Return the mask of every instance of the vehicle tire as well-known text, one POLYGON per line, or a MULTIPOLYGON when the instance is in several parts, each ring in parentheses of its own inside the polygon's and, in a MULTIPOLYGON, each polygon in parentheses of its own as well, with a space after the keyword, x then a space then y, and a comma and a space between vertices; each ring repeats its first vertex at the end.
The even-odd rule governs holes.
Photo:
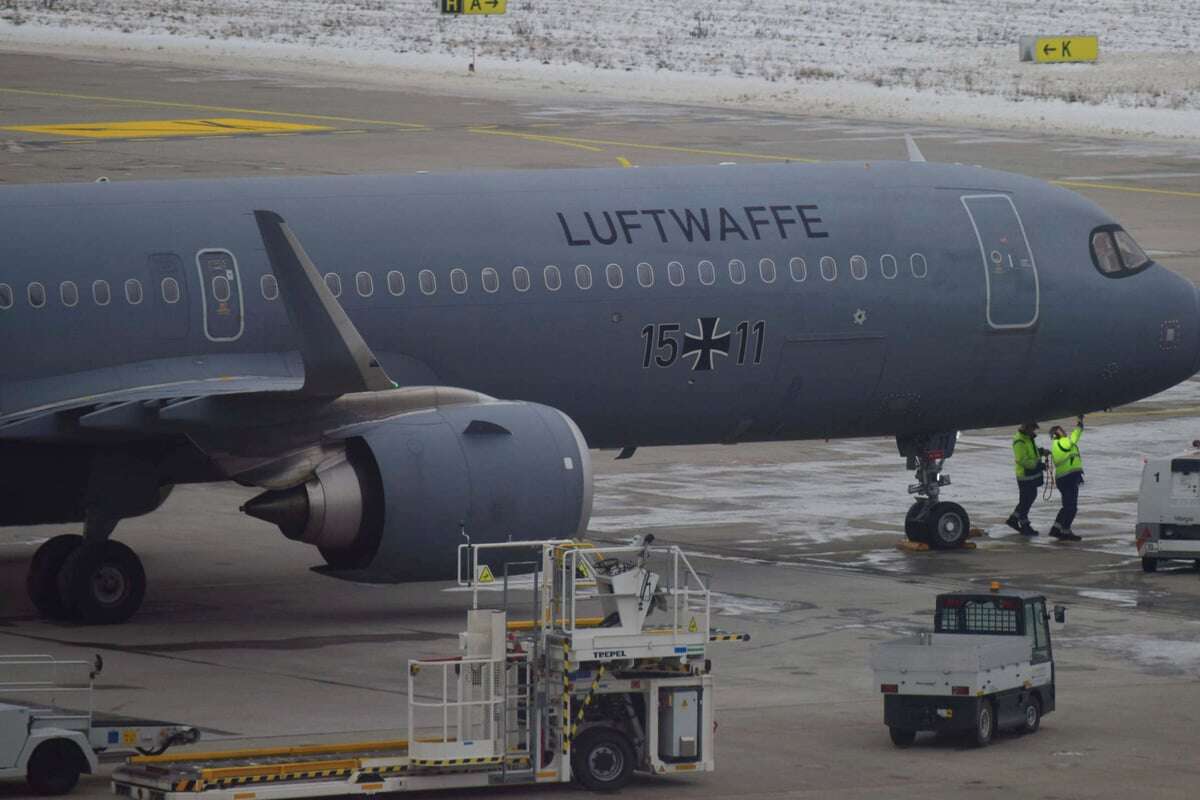
POLYGON ((1035 696, 1030 696, 1026 701, 1023 707, 1023 717, 1024 721, 1018 729, 1020 733, 1025 734, 1035 733, 1040 727, 1042 708, 1040 700, 1035 696))
POLYGON ((985 747, 991 743, 996 730, 996 719, 994 709, 990 700, 980 701, 975 718, 975 723, 969 736, 971 743, 978 747, 985 747))
POLYGON ((903 729, 889 725, 889 733, 892 743, 898 747, 906 747, 910 746, 914 743, 916 736, 916 732, 911 730, 903 729))
POLYGON ((99 545, 86 543, 70 554, 58 576, 58 587, 60 598, 72 617, 88 624, 118 624, 127 621, 141 606, 146 587, 145 571, 139 558, 129 547, 118 541, 109 540, 99 545))
POLYGON ((969 537, 970 521, 966 512, 960 505, 950 502, 939 502, 933 506, 928 516, 929 544, 936 549, 949 549, 961 547, 969 537))
POLYGON ((928 531, 927 520, 918 520, 917 517, 924 506, 920 501, 912 505, 906 514, 904 526, 906 536, 910 541, 917 542, 926 542, 928 539, 928 531))
POLYGON ((86 763, 76 744, 62 739, 51 739, 39 745, 32 754, 27 765, 26 777, 31 788, 39 795, 61 795, 70 792, 77 784, 86 763))
POLYGON ((572 769, 575 777, 583 787, 595 791, 614 791, 623 788, 630 780, 635 764, 634 751, 627 737, 620 732, 611 728, 601 727, 590 729, 581 735, 572 748, 572 769))
POLYGON ((1158 567, 1158 560, 1154 558, 1143 557, 1141 560, 1142 570, 1146 573, 1153 573, 1157 571, 1158 567))
POLYGON ((58 576, 69 555, 83 543, 83 536, 76 534, 64 534, 52 538, 45 542, 36 550, 30 565, 26 583, 28 597, 39 613, 44 617, 51 620, 65 620, 69 615, 63 604, 58 589, 58 576))

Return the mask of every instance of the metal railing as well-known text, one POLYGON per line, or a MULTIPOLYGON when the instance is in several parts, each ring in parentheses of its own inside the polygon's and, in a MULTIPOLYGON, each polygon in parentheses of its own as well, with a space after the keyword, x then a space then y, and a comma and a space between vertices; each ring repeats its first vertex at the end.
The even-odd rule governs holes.
POLYGON ((22 698, 31 698, 36 706, 45 703, 48 707, 37 712, 38 720, 83 720, 90 723, 94 714, 94 682, 104 665, 98 654, 93 661, 73 660, 60 660, 45 654, 17 654, 13 655, 0 655, 0 698, 20 703, 22 698), (65 711, 56 707, 59 695, 77 696, 86 695, 86 711, 65 711), (36 673, 38 677, 23 678, 20 673, 24 670, 36 673))

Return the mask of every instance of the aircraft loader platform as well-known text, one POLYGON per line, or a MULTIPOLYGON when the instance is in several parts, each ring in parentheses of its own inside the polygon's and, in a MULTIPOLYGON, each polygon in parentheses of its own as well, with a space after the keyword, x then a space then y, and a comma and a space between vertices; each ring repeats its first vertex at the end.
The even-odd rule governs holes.
POLYGON ((635 771, 654 774, 695 773, 714 770, 712 678, 709 643, 745 640, 749 636, 710 629, 709 591, 678 547, 653 547, 649 536, 645 542, 613 547, 563 540, 461 546, 458 584, 471 589, 472 605, 456 656, 408 660, 407 740, 135 757, 113 773, 113 793, 139 800, 262 800, 572 781, 600 791, 621 788, 635 771), (481 597, 498 597, 500 608, 480 608, 481 597), (509 613, 518 609, 529 618, 509 620, 509 613))

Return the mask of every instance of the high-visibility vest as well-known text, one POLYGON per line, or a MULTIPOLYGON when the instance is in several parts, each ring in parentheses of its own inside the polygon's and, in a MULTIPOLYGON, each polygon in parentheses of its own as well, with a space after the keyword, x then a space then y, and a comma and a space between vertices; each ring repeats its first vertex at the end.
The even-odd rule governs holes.
POLYGON ((1082 461, 1078 445, 1083 428, 1078 426, 1068 435, 1063 437, 1055 438, 1051 449, 1056 477, 1060 477, 1076 472, 1082 471, 1082 461))
POLYGON ((1034 437, 1019 430, 1013 436, 1012 444, 1015 466, 1015 473, 1018 480, 1031 480, 1040 476, 1041 472, 1038 468, 1040 460, 1034 437))

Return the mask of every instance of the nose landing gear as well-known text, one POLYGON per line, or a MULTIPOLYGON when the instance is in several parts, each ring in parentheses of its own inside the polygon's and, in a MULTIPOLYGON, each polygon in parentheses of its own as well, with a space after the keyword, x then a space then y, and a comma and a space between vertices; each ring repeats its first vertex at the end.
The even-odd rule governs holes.
POLYGON ((923 543, 937 549, 949 549, 963 546, 969 536, 970 520, 965 510, 956 503, 938 500, 941 487, 951 485, 950 477, 941 471, 945 462, 953 453, 957 438, 957 432, 915 437, 897 437, 898 450, 906 459, 908 468, 913 469, 916 482, 908 487, 908 492, 916 497, 905 518, 905 534, 910 541, 923 543))

